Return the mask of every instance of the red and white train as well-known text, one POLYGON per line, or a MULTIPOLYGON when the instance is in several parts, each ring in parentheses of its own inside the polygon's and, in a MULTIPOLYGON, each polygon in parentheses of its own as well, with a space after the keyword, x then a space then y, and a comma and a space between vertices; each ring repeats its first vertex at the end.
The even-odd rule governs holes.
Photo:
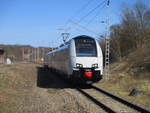
POLYGON ((74 38, 73 38, 69 41, 63 46, 59 48, 49 52, 45 55, 44 61, 44 65, 49 67, 50 68, 55 70, 61 75, 66 78, 70 79, 77 83, 86 83, 90 84, 96 82, 97 82, 102 79, 103 73, 103 57, 101 48, 98 42, 98 41, 91 37, 85 35, 81 35, 74 38))

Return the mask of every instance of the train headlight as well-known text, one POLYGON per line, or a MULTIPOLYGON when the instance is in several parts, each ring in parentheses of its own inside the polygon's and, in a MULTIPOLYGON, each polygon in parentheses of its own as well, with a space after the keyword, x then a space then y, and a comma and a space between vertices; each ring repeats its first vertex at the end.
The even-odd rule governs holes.
POLYGON ((98 68, 98 64, 92 64, 93 69, 94 68, 98 68))
POLYGON ((76 63, 76 67, 78 68, 82 68, 84 66, 82 64, 76 63))

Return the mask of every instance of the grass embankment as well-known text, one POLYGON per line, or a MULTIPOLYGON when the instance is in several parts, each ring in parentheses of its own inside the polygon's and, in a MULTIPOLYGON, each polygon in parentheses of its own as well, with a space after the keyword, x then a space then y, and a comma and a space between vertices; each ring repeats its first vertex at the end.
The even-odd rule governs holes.
POLYGON ((110 80, 105 81, 98 83, 99 86, 109 90, 130 100, 150 107, 150 48, 150 44, 148 43, 143 46, 138 48, 138 49, 132 51, 129 55, 125 56, 122 60, 122 62, 116 62, 110 65, 111 72, 110 79, 110 80), (133 88, 137 88, 143 92, 139 94, 134 96, 128 96, 130 92, 131 92, 133 88))
POLYGON ((98 86, 113 92, 116 94, 121 96, 122 97, 127 98, 127 99, 135 102, 145 106, 150 106, 150 76, 150 72, 144 71, 146 72, 136 73, 135 72, 136 69, 134 69, 130 68, 129 64, 125 62, 119 62, 121 63, 116 63, 111 65, 111 72, 110 79, 105 81, 100 82, 97 84, 98 86), (134 96, 129 96, 129 94, 132 90, 133 88, 137 88, 141 90, 143 92, 139 94, 134 96))

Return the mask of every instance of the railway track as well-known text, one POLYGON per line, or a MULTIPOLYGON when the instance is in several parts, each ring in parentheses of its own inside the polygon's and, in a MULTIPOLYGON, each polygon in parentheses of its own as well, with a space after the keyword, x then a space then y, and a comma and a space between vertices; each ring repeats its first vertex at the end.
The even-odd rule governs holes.
POLYGON ((62 80, 61 81, 65 82, 66 85, 70 86, 75 89, 86 97, 90 100, 102 110, 99 111, 105 111, 103 112, 102 113, 106 112, 109 113, 150 113, 150 110, 138 105, 136 105, 136 104, 124 99, 116 95, 112 94, 112 93, 101 88, 97 87, 93 85, 89 85, 86 87, 78 87, 74 84, 73 84, 69 81, 65 79, 60 76, 57 76, 57 77, 62 80))
POLYGON ((99 107, 103 109, 105 112, 112 113, 150 113, 150 110, 147 109, 143 107, 137 105, 124 99, 109 92, 101 88, 95 87, 97 86, 90 85, 89 88, 85 89, 77 88, 77 90, 89 99, 99 107))

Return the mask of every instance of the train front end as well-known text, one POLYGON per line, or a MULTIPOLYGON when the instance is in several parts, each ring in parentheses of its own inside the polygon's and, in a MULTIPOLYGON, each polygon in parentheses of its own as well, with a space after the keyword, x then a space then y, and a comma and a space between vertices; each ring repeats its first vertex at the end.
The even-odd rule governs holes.
POLYGON ((86 36, 81 36, 74 38, 74 40, 70 43, 72 43, 70 49, 70 53, 72 72, 72 76, 77 83, 78 81, 78 80, 82 82, 90 84, 98 81, 102 79, 103 71, 103 60, 102 51, 97 41, 94 39, 90 37, 86 36))

